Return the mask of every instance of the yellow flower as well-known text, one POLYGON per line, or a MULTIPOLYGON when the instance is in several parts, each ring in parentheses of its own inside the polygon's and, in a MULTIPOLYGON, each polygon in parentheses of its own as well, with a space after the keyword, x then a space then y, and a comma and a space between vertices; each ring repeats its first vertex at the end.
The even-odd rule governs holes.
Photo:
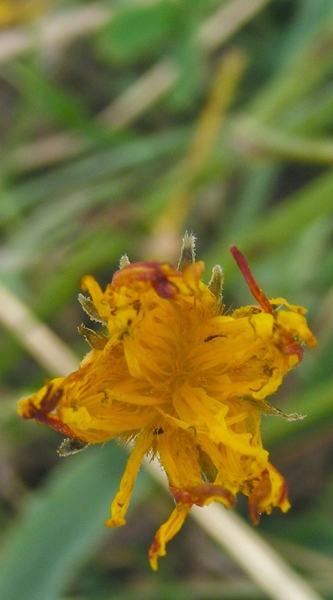
MULTIPOLYGON (((26 419, 33 418, 52 427, 70 438, 60 447, 60 455, 66 455, 82 448, 88 443, 101 443, 116 437, 125 442, 133 441, 133 448, 117 493, 111 505, 111 517, 106 523, 109 527, 123 525, 135 480, 144 456, 157 457, 165 471, 176 505, 168 520, 158 530, 149 551, 150 564, 156 570, 158 556, 164 556, 166 543, 178 532, 193 504, 202 506, 216 500, 228 508, 234 506, 238 491, 247 495, 251 521, 258 523, 260 514, 278 507, 284 512, 289 508, 286 483, 269 461, 268 452, 263 448, 260 433, 260 414, 283 414, 267 402, 266 397, 277 390, 285 374, 301 361, 304 345, 315 347, 316 341, 307 325, 303 308, 291 305, 281 298, 268 300, 255 281, 242 254, 233 246, 231 250, 258 304, 240 308, 229 314, 224 314, 221 296, 222 270, 216 266, 208 286, 201 281, 204 268, 203 262, 194 262, 194 237, 185 235, 178 269, 155 262, 129 263, 126 256, 104 292, 91 276, 83 277, 82 287, 91 298, 81 297, 81 303, 90 317, 106 326, 106 335, 81 327, 81 331, 93 348, 76 372, 47 382, 41 390, 20 402, 19 413, 26 419)), ((292 419, 298 415, 283 416, 292 419)))

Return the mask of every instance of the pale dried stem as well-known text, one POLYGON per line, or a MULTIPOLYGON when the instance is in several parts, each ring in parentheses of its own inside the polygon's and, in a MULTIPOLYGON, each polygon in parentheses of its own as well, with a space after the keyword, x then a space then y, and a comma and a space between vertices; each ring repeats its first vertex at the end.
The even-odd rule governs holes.
MULTIPOLYGON (((283 559, 252 527, 248 525, 234 512, 228 511, 216 503, 203 507, 193 506, 190 513, 192 517, 207 534, 222 548, 226 551, 229 555, 268 596, 274 600, 323 600, 283 559)), ((167 487, 165 475, 156 463, 146 460, 145 465, 155 480, 164 487, 167 487)))
POLYGON ((196 506, 192 508, 192 516, 201 527, 221 546, 225 549, 230 556, 251 578, 263 590, 274 600, 322 600, 315 590, 308 585, 306 581, 298 575, 266 541, 234 512, 228 512, 222 507, 217 504, 211 504, 210 506, 202 508, 196 506))
POLYGON ((239 29, 271 0, 233 0, 224 5, 201 26, 199 33, 199 40, 204 48, 210 52, 217 50, 225 42, 239 29))
POLYGON ((54 376, 66 375, 78 368, 78 360, 69 347, 43 323, 35 317, 31 311, 13 294, 7 288, 0 284, 0 322, 13 333, 20 343, 34 358, 43 368, 54 376))
POLYGON ((37 22, 29 28, 13 28, 6 30, 0 34, 0 63, 2 63, 18 58, 27 52, 33 49, 62 48, 72 41, 77 37, 88 34, 99 29, 111 16, 111 11, 104 5, 98 2, 72 10, 68 10, 61 13, 56 13, 37 22))
POLYGON ((143 75, 122 94, 119 98, 114 101, 98 115, 97 121, 106 124, 111 125, 116 128, 124 126, 136 119, 142 113, 143 113, 170 89, 177 79, 177 71, 171 61, 167 60, 163 60, 156 64, 143 75))
POLYGON ((75 132, 60 132, 38 140, 20 146, 13 151, 12 159, 16 167, 28 171, 35 168, 45 166, 50 166, 64 160, 76 156, 89 147, 89 141, 80 137, 75 132))

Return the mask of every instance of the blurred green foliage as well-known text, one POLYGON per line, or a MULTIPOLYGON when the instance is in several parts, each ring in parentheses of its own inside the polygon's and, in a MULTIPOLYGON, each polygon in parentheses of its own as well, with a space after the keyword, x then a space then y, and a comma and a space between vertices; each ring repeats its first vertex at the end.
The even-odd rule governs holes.
MULTIPOLYGON (((132 260, 148 258, 176 261, 183 231, 192 230, 198 237, 198 256, 206 261, 208 271, 218 261, 225 267, 225 305, 241 305, 251 300, 246 286, 227 251, 233 242, 245 253, 261 286, 269 296, 280 296, 309 308, 309 319, 321 344, 287 380, 273 402, 287 412, 307 414, 305 421, 291 423, 265 418, 262 426, 273 461, 288 479, 294 509, 287 515, 265 518, 260 530, 279 537, 280 551, 314 583, 323 598, 333 598, 332 562, 333 352, 333 233, 333 6, 331 0, 279 0, 248 2, 237 0, 182 0, 78 2, 55 2, 44 17, 53 27, 53 36, 42 36, 38 20, 19 25, 27 44, 19 51, 1 52, 10 31, 0 32, 0 129, 2 150, 0 190, 0 280, 81 355, 87 350, 75 332, 83 317, 76 299, 82 275, 90 271, 103 284, 109 280, 121 254, 127 252, 132 260), (234 81, 232 98, 228 78, 218 84, 218 75, 224 67, 234 81), (213 91, 218 90, 222 106, 214 106, 213 91), (205 135, 211 125, 216 134, 207 141, 205 135), (88 15, 80 29, 78 15, 88 15), (63 27, 59 14, 72 26, 63 27)), ((107 531, 101 526, 122 470, 125 452, 111 446, 87 451, 58 465, 54 456, 59 437, 30 423, 21 422, 15 412, 17 399, 40 385, 48 374, 38 367, 11 332, 1 329, 1 493, 0 519, 3 542, 0 588, 2 600, 52 599, 103 600, 135 598, 264 598, 224 557, 217 567, 216 548, 189 523, 154 576, 150 573, 144 556, 168 498, 153 489, 147 477, 140 480, 131 518, 133 533, 107 531), (148 519, 148 532, 139 527, 144 515, 148 519)))

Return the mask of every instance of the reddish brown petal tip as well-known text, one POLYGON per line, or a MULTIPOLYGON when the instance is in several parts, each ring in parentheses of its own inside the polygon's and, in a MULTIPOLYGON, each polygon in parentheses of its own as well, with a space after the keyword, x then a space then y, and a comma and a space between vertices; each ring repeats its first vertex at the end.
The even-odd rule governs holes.
POLYGON ((259 286, 254 277, 243 254, 239 251, 237 247, 233 245, 230 247, 230 251, 234 258, 243 275, 246 282, 253 296, 257 301, 266 313, 273 314, 273 309, 268 299, 259 286))

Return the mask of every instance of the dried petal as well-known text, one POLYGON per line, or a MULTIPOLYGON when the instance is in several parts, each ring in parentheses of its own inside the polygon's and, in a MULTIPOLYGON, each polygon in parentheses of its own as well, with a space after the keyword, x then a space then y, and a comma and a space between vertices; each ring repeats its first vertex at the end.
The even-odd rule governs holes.
POLYGON ((108 526, 123 525, 137 474, 144 456, 157 457, 165 471, 170 490, 177 504, 169 519, 159 528, 149 552, 152 567, 156 569, 158 556, 164 556, 166 544, 179 530, 193 504, 202 506, 216 500, 228 508, 233 506, 239 491, 247 496, 251 518, 256 524, 262 512, 270 513, 277 506, 284 512, 289 508, 286 482, 269 461, 268 452, 263 448, 260 431, 261 414, 280 415, 288 420, 300 418, 297 414, 286 415, 269 404, 266 398, 277 390, 286 374, 300 362, 305 346, 316 347, 316 341, 306 322, 304 308, 289 304, 284 298, 268 299, 257 284, 243 256, 234 246, 232 251, 259 306, 245 306, 223 315, 221 295, 222 271, 216 267, 208 287, 201 280, 204 267, 202 262, 194 263, 194 242, 190 235, 184 241, 180 272, 169 265, 155 262, 128 263, 125 259, 104 292, 91 276, 84 276, 82 286, 91 298, 80 297, 80 301, 91 318, 106 325, 108 336, 97 333, 81 326, 80 330, 94 349, 83 359, 79 369, 67 377, 47 382, 41 390, 20 402, 19 411, 22 417, 45 423, 72 439, 61 447, 60 454, 66 455, 90 443, 101 443, 113 438, 133 442, 133 449, 111 509, 108 526))

